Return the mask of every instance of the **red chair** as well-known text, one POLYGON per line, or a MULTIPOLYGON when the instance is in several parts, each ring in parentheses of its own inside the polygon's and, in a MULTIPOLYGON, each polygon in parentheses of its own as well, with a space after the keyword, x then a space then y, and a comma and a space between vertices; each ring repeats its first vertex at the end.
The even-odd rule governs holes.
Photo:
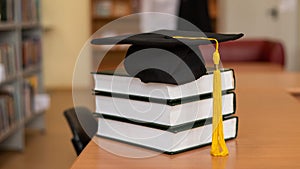
MULTIPOLYGON (((263 39, 264 40, 254 39, 242 39, 244 40, 239 40, 227 42, 220 43, 219 51, 220 53, 222 62, 268 62, 277 63, 284 66, 285 60, 285 52, 282 43, 275 41, 263 39)), ((211 45, 203 45, 199 47, 205 60, 211 60, 212 54, 214 50, 211 45)))

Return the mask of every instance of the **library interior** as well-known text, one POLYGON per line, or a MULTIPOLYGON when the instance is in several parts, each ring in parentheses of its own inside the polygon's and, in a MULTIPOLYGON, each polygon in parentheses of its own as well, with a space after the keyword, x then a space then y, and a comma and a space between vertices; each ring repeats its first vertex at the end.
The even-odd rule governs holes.
POLYGON ((122 168, 211 168, 215 169, 244 168, 299 168, 300 133, 300 0, 254 0, 250 1, 228 0, 100 0, 73 1, 69 0, 0 0, 0 169, 33 169, 122 168), (219 63, 215 54, 219 54, 219 63))

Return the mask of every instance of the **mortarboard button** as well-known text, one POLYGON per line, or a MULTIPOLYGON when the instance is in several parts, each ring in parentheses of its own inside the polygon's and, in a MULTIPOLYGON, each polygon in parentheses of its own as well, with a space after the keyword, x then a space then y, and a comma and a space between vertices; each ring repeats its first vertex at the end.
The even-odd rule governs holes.
POLYGON ((131 44, 125 57, 124 66, 128 74, 131 76, 140 78, 144 83, 153 82, 172 84, 184 84, 196 80, 206 73, 205 62, 197 46, 213 43, 207 40, 199 39, 195 40, 186 38, 178 39, 172 37, 178 36, 185 37, 206 37, 213 38, 221 42, 238 39, 244 35, 242 34, 225 34, 209 33, 186 31, 164 30, 159 30, 154 32, 135 34, 131 34, 105 38, 93 39, 90 43, 97 45, 127 44, 131 44))

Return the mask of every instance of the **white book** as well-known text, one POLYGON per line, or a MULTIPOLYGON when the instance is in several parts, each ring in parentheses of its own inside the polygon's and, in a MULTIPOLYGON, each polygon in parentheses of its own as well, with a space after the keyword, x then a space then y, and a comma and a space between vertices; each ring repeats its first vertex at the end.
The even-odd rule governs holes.
MULTIPOLYGON (((97 113, 115 116, 154 123, 165 125, 172 126, 199 120, 210 118, 212 117, 213 107, 213 99, 209 96, 202 96, 186 98, 175 100, 161 100, 148 98, 136 97, 126 97, 126 95, 122 95, 110 93, 102 93, 95 94, 96 109, 96 113, 97 113)), ((233 114, 235 113, 236 105, 235 94, 232 92, 222 95, 222 112, 223 116, 233 114)))
MULTIPOLYGON (((115 74, 110 71, 93 73, 93 76, 95 85, 94 90, 99 91, 131 95, 162 99, 175 99, 205 94, 212 93, 213 89, 213 76, 212 71, 196 80, 185 84, 179 85, 168 84, 158 83, 144 83, 138 78, 126 76, 125 70, 118 70, 115 74)), ((221 71, 222 91, 233 90, 235 87, 235 82, 234 73, 232 69, 225 69, 221 71)))
MULTIPOLYGON (((140 123, 132 120, 126 119, 115 118, 108 116, 104 116, 98 118, 98 129, 97 134, 98 136, 120 141, 153 149, 164 152, 164 153, 173 154, 210 144, 212 139, 212 129, 211 120, 204 120, 174 127, 162 126, 153 124, 145 123, 140 123)), ((223 124, 224 128, 224 137, 226 140, 235 138, 237 136, 238 122, 238 117, 229 117, 224 120, 223 124)))

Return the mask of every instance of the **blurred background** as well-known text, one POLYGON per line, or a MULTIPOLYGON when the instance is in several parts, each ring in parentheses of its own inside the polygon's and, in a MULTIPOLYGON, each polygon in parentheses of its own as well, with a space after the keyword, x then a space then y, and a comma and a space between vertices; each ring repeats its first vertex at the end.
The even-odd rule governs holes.
MULTIPOLYGON (((43 38, 44 54, 45 85, 50 88, 61 87, 70 87, 72 78, 73 68, 81 48, 90 36, 103 25, 121 16, 141 11, 167 12, 173 14, 180 13, 167 9, 176 1, 153 1, 149 2, 141 0, 137 1, 118 0, 112 1, 98 0, 80 1, 71 5, 69 1, 50 1, 44 0, 42 4, 42 24, 50 30, 45 33, 43 38), (165 3, 163 6, 158 3, 165 3), (149 4, 153 5, 147 8, 149 4), (143 6, 145 2, 146 7, 143 6)), ((249 1, 227 0, 218 1, 216 0, 209 0, 208 5, 209 15, 211 22, 212 31, 223 33, 237 33, 241 32, 245 34, 245 38, 266 38, 275 39, 281 41, 285 46, 287 55, 285 65, 286 70, 300 70, 300 57, 298 56, 299 48, 299 3, 295 0, 277 0, 249 1)), ((200 14, 191 11, 190 17, 194 16, 196 21, 200 14)), ((200 9, 203 8, 199 2, 200 9)), ((192 11, 197 11, 202 12, 196 9, 192 11)), ((84 86, 88 84, 81 84, 84 86)))
MULTIPOLYGON (((70 141, 71 133, 62 113, 65 109, 73 106, 72 91, 72 82, 74 70, 76 68, 76 85, 73 86, 80 97, 89 97, 92 83, 90 71, 98 68, 93 60, 93 56, 84 58, 85 62, 76 67, 77 59, 91 37, 108 36, 123 33, 130 33, 150 31, 156 28, 161 24, 165 27, 172 29, 187 29, 179 22, 174 19, 166 23, 158 18, 138 17, 123 21, 118 29, 103 29, 100 33, 96 31, 105 25, 121 17, 141 12, 159 12, 178 16, 187 20, 205 32, 232 33, 245 33, 243 40, 275 41, 280 43, 284 49, 284 58, 280 63, 285 71, 300 71, 300 35, 299 31, 300 25, 300 2, 296 0, 203 0, 199 1, 191 0, 83 0, 76 1, 65 0, 0 0, 1 19, 0 24, 0 60, 2 64, 0 68, 1 90, 4 99, 0 98, 1 116, 0 144, 1 149, 0 156, 0 169, 9 168, 69 168, 76 158, 76 154, 70 141), (8 104, 12 104, 14 110, 13 117, 4 113, 8 104), (43 113, 24 113, 25 109, 42 112, 43 113), (15 59, 3 59, 12 55, 15 59), (44 104, 41 109, 37 107, 44 104)), ((109 68, 113 62, 119 62, 125 52, 124 48, 115 48, 111 54, 111 59, 101 64, 109 68)), ((243 52, 239 52, 239 56, 243 57, 243 52)), ((93 102, 87 98, 86 102, 93 102)))

